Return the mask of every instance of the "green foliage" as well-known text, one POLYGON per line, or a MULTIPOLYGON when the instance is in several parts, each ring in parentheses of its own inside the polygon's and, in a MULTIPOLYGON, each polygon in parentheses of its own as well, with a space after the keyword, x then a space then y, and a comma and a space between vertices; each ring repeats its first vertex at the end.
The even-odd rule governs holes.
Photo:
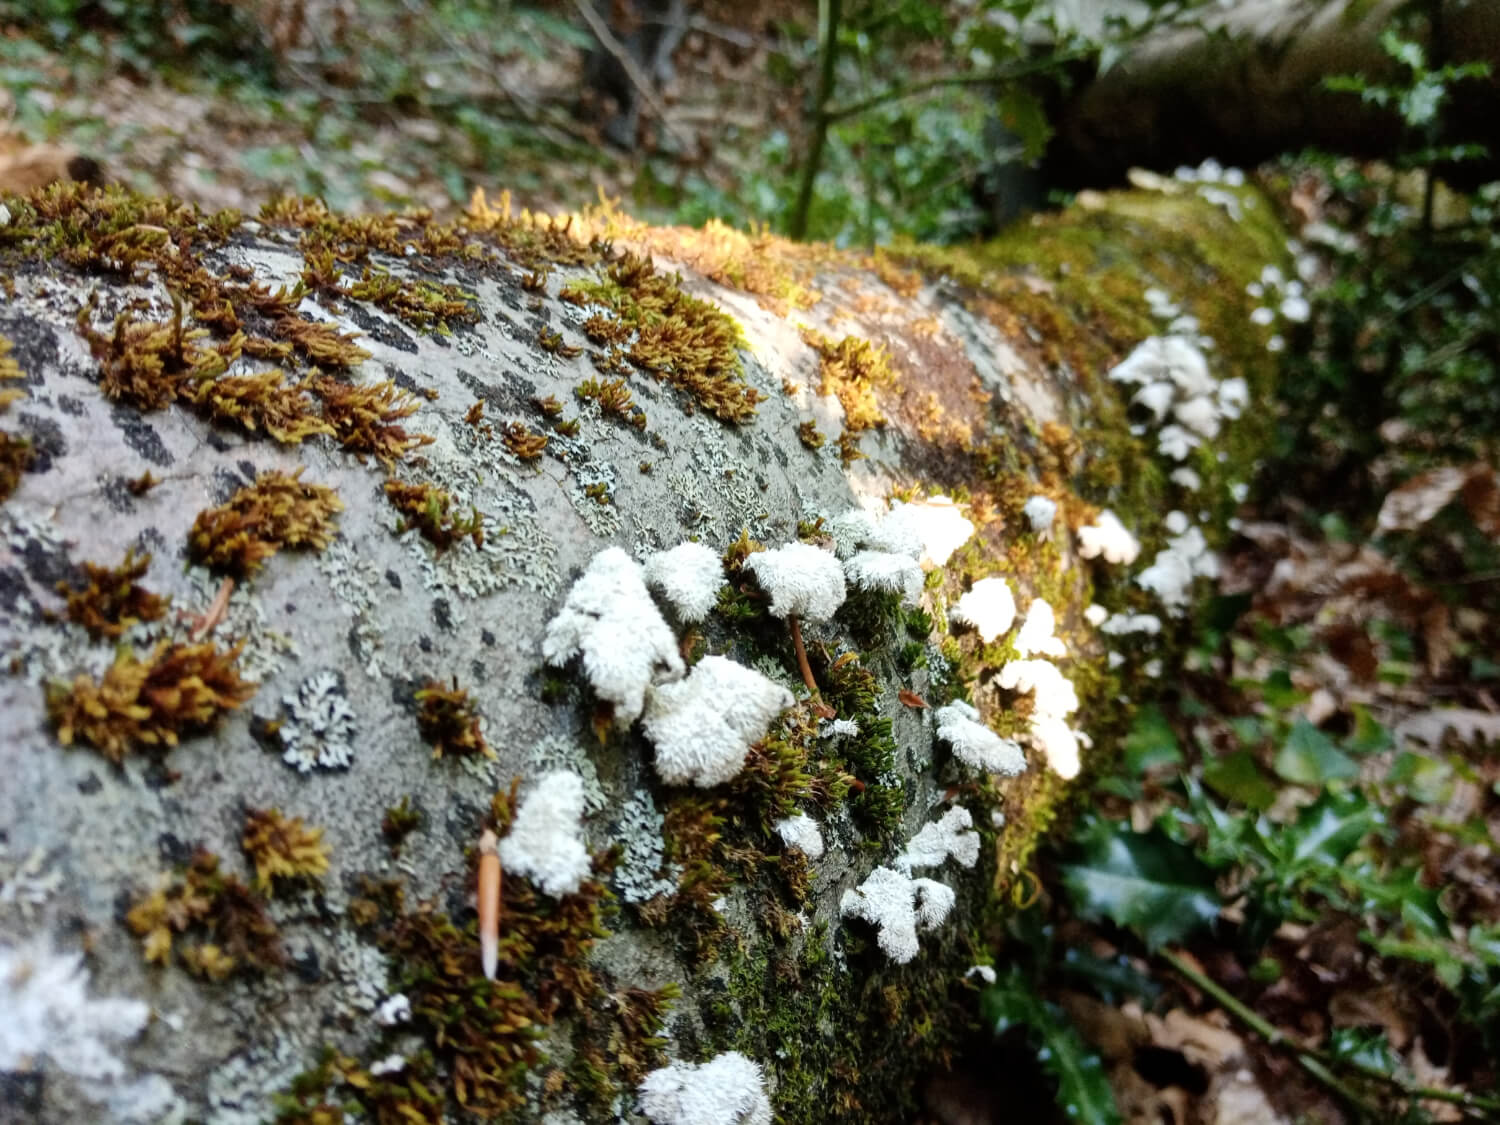
POLYGON ((1121 1119, 1099 1056, 1089 1049, 1060 1008, 1042 999, 1032 979, 1017 966, 1012 966, 983 992, 980 1003, 981 1019, 1000 1036, 1014 1027, 1023 1027, 1041 1065, 1057 1084, 1057 1103, 1069 1120, 1083 1125, 1119 1125, 1121 1119))
POLYGON ((1093 920, 1105 918, 1136 932, 1150 949, 1180 940, 1216 919, 1220 905, 1211 870, 1186 846, 1171 839, 1159 828, 1140 834, 1123 824, 1100 817, 1085 817, 1074 837, 1074 860, 1061 866, 1061 879, 1079 916, 1093 920))

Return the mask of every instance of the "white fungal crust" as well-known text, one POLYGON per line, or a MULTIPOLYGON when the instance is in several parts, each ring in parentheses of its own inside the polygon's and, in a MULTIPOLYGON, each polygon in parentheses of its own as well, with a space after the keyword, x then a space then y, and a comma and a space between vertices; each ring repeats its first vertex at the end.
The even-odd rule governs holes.
POLYGON ((811 860, 821 859, 825 851, 825 844, 819 827, 815 821, 805 813, 799 813, 794 816, 782 819, 775 824, 774 828, 787 846, 798 848, 811 860))
POLYGON ((955 500, 943 495, 935 495, 925 500, 897 505, 884 519, 868 543, 870 547, 895 553, 911 553, 910 545, 914 537, 920 546, 915 553, 924 570, 944 565, 955 551, 968 542, 975 532, 974 524, 962 515, 955 500))
POLYGON ((1081 757, 1077 735, 1062 718, 1053 716, 1037 716, 1032 720, 1031 731, 1032 739, 1042 750, 1047 760, 1048 766, 1064 780, 1069 780, 1077 776, 1081 768, 1081 757))
POLYGON ((896 964, 908 964, 919 952, 918 925, 927 930, 934 929, 946 919, 956 900, 953 890, 945 884, 926 878, 914 879, 895 869, 883 866, 875 868, 858 888, 845 891, 840 902, 840 916, 862 919, 877 927, 877 946, 896 964))
POLYGON ((980 849, 980 837, 972 827, 972 817, 968 810, 960 806, 953 806, 938 820, 927 824, 909 841, 903 853, 893 861, 893 866, 907 875, 913 868, 941 866, 950 856, 967 868, 972 868, 977 861, 980 849))
POLYGON ((656 748, 655 763, 658 774, 668 784, 692 784, 705 788, 726 782, 739 773, 751 744, 763 737, 770 722, 794 701, 790 692, 761 674, 721 656, 706 656, 684 680, 653 688, 643 718, 643 729, 656 748))
POLYGON ((1079 701, 1073 685, 1054 664, 1044 660, 1009 661, 1000 671, 997 682, 1002 689, 1033 694, 1034 714, 1061 717, 1078 710, 1079 701))
POLYGON ((761 587, 772 599, 770 611, 776 617, 796 616, 808 621, 821 622, 831 618, 846 597, 844 570, 834 555, 810 544, 794 541, 776 549, 752 554, 743 562, 743 568, 753 575, 761 587))
POLYGON ((923 571, 913 557, 881 551, 864 550, 859 552, 844 563, 845 576, 850 584, 860 589, 901 594, 904 604, 914 604, 920 597, 923 585, 923 571))
POLYGON ((521 801, 508 833, 499 843, 499 855, 505 871, 526 875, 544 892, 554 896, 575 893, 590 871, 591 860, 583 839, 580 824, 584 811, 584 789, 582 779, 572 772, 563 770, 544 775, 521 801))
POLYGON ((626 726, 641 714, 646 690, 656 677, 680 678, 684 670, 676 638, 647 591, 641 567, 621 548, 611 547, 594 556, 585 572, 573 585, 560 612, 548 625, 542 644, 543 659, 552 666, 562 666, 579 654, 584 672, 597 696, 613 704, 616 725, 626 726))
POLYGON ((1194 579, 1199 577, 1214 578, 1220 573, 1218 557, 1209 550, 1201 529, 1189 525, 1186 516, 1179 512, 1169 513, 1166 523, 1168 530, 1179 532, 1168 539, 1166 547, 1157 553, 1151 564, 1136 577, 1136 584, 1156 594, 1168 612, 1175 615, 1182 613, 1191 603, 1191 593, 1194 579))
POLYGON ((1141 549, 1138 541, 1111 510, 1103 510, 1094 524, 1077 528, 1079 555, 1088 559, 1102 556, 1108 563, 1128 565, 1134 563, 1141 549))
POLYGON ((641 1111, 656 1125, 771 1125, 772 1115, 760 1066, 737 1051, 719 1055, 704 1064, 676 1062, 647 1074, 638 1087, 641 1111))
POLYGON ((1033 532, 1042 533, 1050 529, 1054 521, 1057 510, 1057 503, 1049 498, 1041 495, 1035 495, 1028 499, 1022 510, 1033 532))
POLYGON ((1014 641, 1017 653, 1023 657, 1038 654, 1059 657, 1066 655, 1066 648, 1061 639, 1055 636, 1055 617, 1052 607, 1045 599, 1036 598, 1032 602, 1014 641))
POLYGON ((723 564, 719 554, 703 544, 689 541, 665 551, 653 553, 644 563, 644 577, 647 584, 661 594, 672 606, 680 620, 687 623, 701 622, 716 604, 719 590, 724 584, 723 564))
POLYGON ((934 712, 937 737, 950 745, 957 759, 973 768, 1005 776, 1016 776, 1025 770, 1025 759, 1019 744, 996 734, 981 722, 979 714, 973 707, 962 701, 955 701, 934 712))
POLYGON ((960 597, 951 614, 953 619, 976 629, 984 643, 990 644, 1013 626, 1017 611, 1015 600, 1009 584, 1003 577, 987 577, 976 581, 970 590, 960 597))

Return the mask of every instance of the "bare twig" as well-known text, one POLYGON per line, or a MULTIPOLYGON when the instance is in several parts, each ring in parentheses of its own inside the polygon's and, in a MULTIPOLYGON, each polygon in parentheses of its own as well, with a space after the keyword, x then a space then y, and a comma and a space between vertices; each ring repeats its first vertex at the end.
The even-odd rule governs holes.
POLYGON ((692 149, 692 142, 675 128, 668 119, 665 107, 657 96, 650 79, 620 42, 588 0, 574 0, 575 6, 601 45, 621 66, 629 80, 663 128, 686 150, 692 149))

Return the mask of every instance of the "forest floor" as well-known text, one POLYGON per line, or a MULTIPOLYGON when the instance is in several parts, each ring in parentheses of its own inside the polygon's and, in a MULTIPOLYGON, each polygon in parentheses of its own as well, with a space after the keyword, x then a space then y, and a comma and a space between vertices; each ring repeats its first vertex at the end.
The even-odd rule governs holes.
MULTIPOLYGON (((1308 1122, 1500 1120, 1500 1114, 1463 1101, 1496 1085, 1493 1032, 1500 1019, 1500 758, 1500 654, 1496 647, 1497 570, 1476 562, 1470 540, 1500 532, 1500 484, 1475 449, 1433 469, 1420 433, 1391 433, 1383 461, 1365 467, 1365 500, 1352 505, 1270 467, 1244 508, 1215 599, 1186 639, 1187 671, 1136 724, 1119 775, 1101 784, 1097 802, 1120 832, 1193 850, 1224 902, 1217 927, 1173 943, 1166 961, 1122 924, 1067 907, 1063 886, 1085 838, 1046 862, 1039 905, 1061 954, 1040 970, 1049 1010, 1066 1014, 1111 1085, 1119 1117, 1052 1108, 1053 1078, 1007 1070, 1003 1095, 973 1076, 996 1073, 995 1039, 984 1032, 966 1070, 933 1084, 932 1119, 948 1123, 1015 1120, 1016 1086, 1037 1085, 1036 1120, 1223 1125, 1308 1122)), ((34 139, 66 143, 101 160, 108 176, 137 188, 252 214, 275 193, 313 193, 344 210, 420 206, 451 213, 477 188, 512 191, 518 205, 570 210, 609 194, 642 218, 664 221, 732 207, 763 214, 773 202, 736 199, 754 162, 784 158, 800 107, 797 85, 773 76, 789 56, 767 17, 751 28, 711 11, 686 35, 663 95, 665 118, 648 117, 634 153, 603 143, 604 106, 584 93, 582 37, 558 16, 516 14, 503 29, 445 28, 414 64, 395 39, 359 88, 315 67, 280 89, 205 70, 146 71, 107 54, 50 50, 15 32, 0 38, 0 88, 9 92, 13 127, 34 139)), ((1169 909, 1193 887, 1154 885, 1169 909)), ((1000 1039, 1001 1058, 1016 1059, 1015 1034, 1000 1039)), ((1292 348, 1313 348, 1311 328, 1292 348)))

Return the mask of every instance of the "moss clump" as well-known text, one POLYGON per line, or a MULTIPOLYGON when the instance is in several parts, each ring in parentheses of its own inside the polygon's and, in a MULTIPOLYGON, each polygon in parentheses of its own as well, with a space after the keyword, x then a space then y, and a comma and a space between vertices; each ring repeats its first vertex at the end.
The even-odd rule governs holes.
POLYGON ((94 747, 116 765, 131 751, 145 749, 161 752, 176 746, 182 735, 209 729, 222 714, 238 708, 252 696, 256 686, 241 679, 236 664, 241 645, 226 652, 211 644, 174 644, 163 641, 144 660, 123 649, 100 681, 80 675, 71 686, 53 682, 46 689, 46 711, 62 745, 71 746, 76 739, 94 747))
POLYGON ((461 757, 481 756, 492 759, 496 756, 483 736, 481 717, 465 690, 459 688, 455 679, 451 688, 430 680, 415 693, 418 727, 424 739, 433 746, 433 759, 442 758, 445 754, 461 757))
POLYGON ((219 872, 220 858, 200 847, 189 864, 171 876, 164 876, 154 889, 134 903, 126 916, 126 926, 143 940, 143 956, 148 963, 168 964, 174 953, 191 972, 218 981, 236 971, 264 972, 285 965, 286 957, 276 925, 267 914, 264 901, 235 876, 219 872), (196 939, 189 945, 176 938, 186 935, 196 939))
POLYGON ((333 518, 344 506, 330 487, 300 482, 301 468, 291 475, 272 470, 259 475, 254 484, 241 488, 226 504, 199 513, 190 532, 188 542, 189 557, 217 572, 242 579, 258 572, 263 561, 283 547, 311 547, 320 551, 328 545, 335 530, 333 518))
POLYGON ((344 449, 357 455, 372 455, 388 469, 412 451, 433 441, 430 435, 409 433, 397 423, 417 411, 419 403, 391 381, 361 386, 350 385, 328 376, 313 378, 310 387, 323 404, 324 419, 332 428, 334 437, 344 449))
POLYGON ((483 519, 477 508, 472 507, 468 517, 453 512, 454 498, 443 489, 424 483, 415 484, 399 481, 388 481, 384 486, 385 495, 403 517, 397 528, 398 535, 413 527, 439 550, 446 550, 463 538, 470 538, 476 548, 484 544, 483 519))
POLYGON ((815 423, 810 420, 799 424, 797 432, 799 439, 805 447, 811 450, 817 450, 822 448, 826 442, 826 437, 817 428, 815 423))
POLYGON ((490 205, 482 189, 476 189, 461 222, 467 231, 486 234, 501 247, 508 257, 535 275, 554 265, 578 267, 596 264, 605 253, 606 247, 596 240, 575 234, 573 216, 559 218, 525 210, 513 212, 509 191, 501 193, 496 207, 490 205))
POLYGON ((856 655, 848 654, 815 671, 824 688, 826 699, 841 716, 855 720, 859 732, 836 742, 840 766, 855 778, 850 806, 869 832, 890 839, 899 833, 906 801, 896 766, 897 745, 892 733, 891 720, 879 714, 879 681, 856 655))
POLYGON ((363 1118, 384 1125, 400 1125, 444 1120, 445 1099, 432 1055, 425 1050, 403 1057, 404 1064, 399 1071, 376 1074, 353 1058, 326 1046, 316 1066, 295 1077, 288 1090, 274 1096, 275 1125, 342 1125, 352 1108, 361 1109, 363 1118))
POLYGON ((645 429, 646 415, 634 402, 632 395, 623 377, 601 381, 590 378, 575 386, 574 395, 581 400, 595 402, 603 413, 634 425, 638 429, 645 429))
POLYGON ((139 320, 123 314, 116 318, 112 333, 100 333, 89 323, 93 305, 86 305, 78 315, 78 330, 88 342, 93 357, 101 363, 100 388, 107 397, 125 402, 144 412, 164 409, 197 383, 217 377, 241 354, 243 339, 241 334, 209 347, 199 342, 208 336, 207 330, 185 328, 181 300, 173 295, 173 313, 168 321, 139 320))
POLYGON ((410 796, 403 796, 398 803, 386 809, 381 819, 381 832, 395 855, 399 853, 409 835, 420 828, 426 819, 423 813, 412 804, 410 796))
POLYGON ((802 335, 805 342, 818 353, 820 366, 820 395, 835 395, 844 408, 846 432, 858 433, 885 424, 886 420, 877 403, 876 390, 895 384, 887 350, 859 337, 847 336, 834 344, 815 331, 804 329, 802 335))
POLYGON ((272 894, 277 887, 319 878, 328 871, 329 849, 322 841, 323 829, 308 826, 299 818, 287 818, 276 809, 252 809, 247 810, 243 827, 241 845, 255 868, 255 888, 263 894, 272 894))
POLYGON ((399 280, 386 271, 366 264, 359 281, 341 290, 348 297, 368 301, 389 312, 413 327, 422 328, 434 327, 441 332, 447 332, 450 322, 473 323, 479 318, 473 302, 478 299, 451 284, 438 284, 417 280, 399 280))
MULTIPOLYGON (((35 452, 29 440, 0 429, 0 503, 9 498, 18 486, 21 474, 30 468, 35 458, 35 452)), ((7 339, 0 335, 0 414, 4 413, 11 404, 24 396, 24 391, 6 387, 5 383, 24 379, 24 374, 10 354, 13 344, 7 339)))
POLYGON ((626 254, 606 267, 601 281, 573 283, 558 296, 581 306, 602 305, 633 330, 633 339, 624 354, 630 362, 690 394, 693 401, 722 421, 742 423, 753 417, 761 393, 746 384, 738 349, 746 345, 739 324, 711 303, 690 296, 682 289, 679 276, 666 277, 656 272, 649 259, 626 254))
POLYGON ((522 423, 513 421, 505 425, 501 431, 501 441, 509 451, 520 460, 529 462, 540 459, 550 438, 546 435, 534 432, 522 423))
POLYGON ((264 433, 283 444, 297 444, 316 434, 335 435, 333 427, 318 416, 316 402, 310 397, 306 382, 289 384, 282 372, 273 370, 250 375, 225 376, 196 383, 183 396, 210 421, 218 425, 238 425, 252 434, 264 433))
POLYGON ((570 359, 582 354, 583 350, 580 346, 567 345, 559 332, 543 326, 537 332, 537 343, 542 350, 560 357, 570 359))
POLYGON ((137 558, 132 550, 127 550, 121 565, 111 568, 88 562, 82 564, 88 585, 80 589, 70 588, 66 582, 58 582, 57 590, 66 597, 66 615, 69 620, 85 628, 94 640, 120 637, 129 626, 161 619, 165 614, 171 600, 152 593, 138 583, 147 573, 152 557, 149 553, 137 558))

